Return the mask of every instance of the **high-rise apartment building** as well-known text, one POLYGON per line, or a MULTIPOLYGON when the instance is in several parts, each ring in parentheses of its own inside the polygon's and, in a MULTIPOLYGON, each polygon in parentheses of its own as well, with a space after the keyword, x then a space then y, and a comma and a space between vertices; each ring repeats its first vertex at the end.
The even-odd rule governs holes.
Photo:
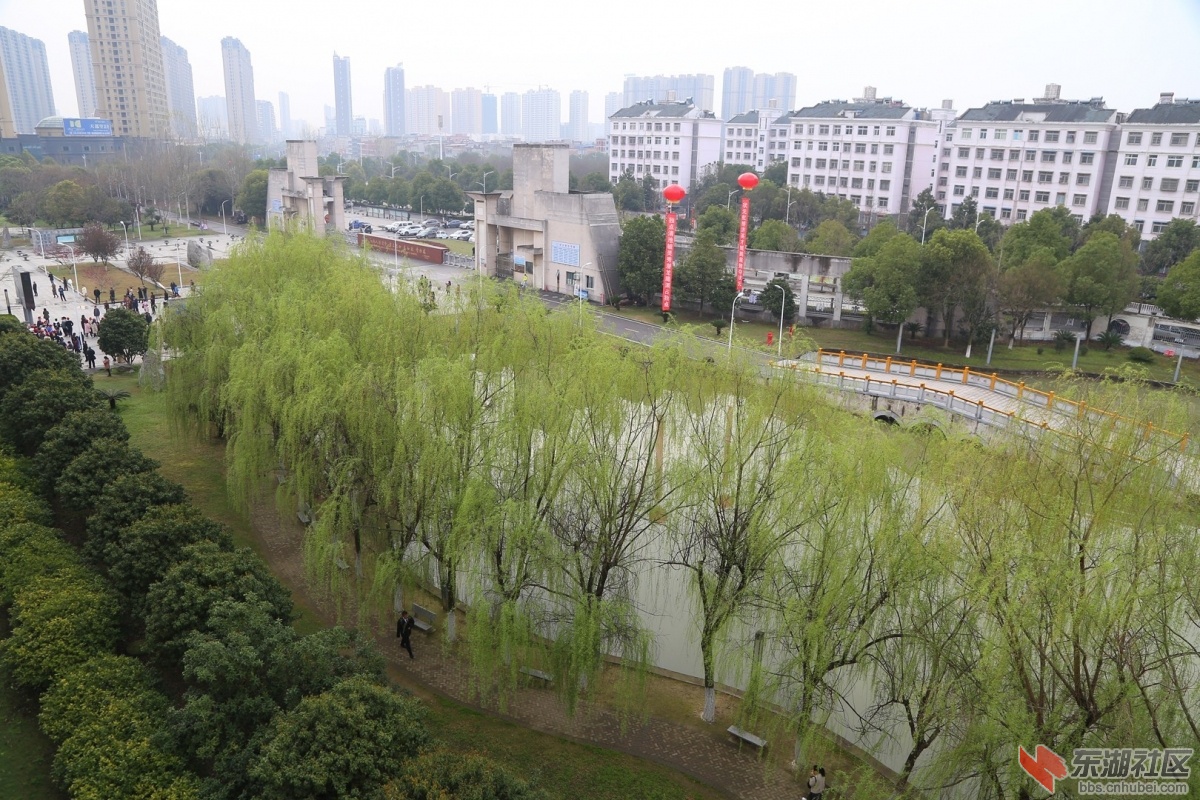
POLYGON ((213 140, 224 140, 229 138, 228 110, 226 98, 222 96, 197 97, 198 133, 203 138, 213 140))
POLYGON ((520 136, 523 130, 522 121, 522 103, 521 96, 514 92, 505 92, 501 98, 501 133, 506 136, 520 136))
POLYGON ((605 95, 604 119, 607 120, 623 107, 623 94, 620 92, 610 92, 605 95))
POLYGON ((275 142, 279 138, 275 123, 275 114, 273 105, 270 101, 262 100, 256 100, 256 124, 260 142, 269 143, 275 142))
POLYGON ((171 131, 178 138, 193 138, 196 134, 197 123, 192 68, 188 59, 187 51, 163 35, 161 43, 171 131))
POLYGON ((589 95, 587 91, 574 90, 569 97, 568 124, 568 139, 573 142, 588 142, 592 140, 589 122, 589 95))
POLYGON ((68 34, 68 43, 80 117, 88 118, 95 116, 97 104, 95 81, 91 61, 91 52, 87 33, 82 31, 73 31, 68 34))
POLYGON ((790 110, 795 105, 796 91, 796 75, 789 73, 755 73, 748 67, 731 67, 724 71, 722 90, 721 115, 723 119, 730 120, 735 116, 754 110, 767 109, 776 109, 782 112, 790 110))
POLYGON ((278 99, 279 123, 280 135, 284 140, 294 138, 290 113, 290 98, 288 94, 284 92, 278 92, 278 99))
POLYGON ((406 121, 406 100, 405 77, 403 66, 399 64, 397 66, 386 68, 384 76, 384 122, 386 135, 394 137, 405 135, 408 131, 406 121))
POLYGON ((526 91, 522 98, 522 124, 525 140, 529 142, 541 142, 557 140, 561 137, 561 99, 558 91, 551 89, 539 89, 526 91))
POLYGON ((353 136, 353 118, 350 61, 348 57, 343 58, 334 53, 333 58, 334 91, 335 97, 335 116, 336 134, 340 136, 353 136))
POLYGON ((482 133, 482 94, 479 90, 472 87, 462 89, 454 89, 451 94, 451 104, 452 132, 456 134, 478 135, 482 133))
POLYGON ((496 135, 499 131, 498 99, 495 94, 485 93, 481 97, 482 119, 482 133, 486 135, 489 134, 496 135))
POLYGON ((649 101, 654 103, 675 102, 683 102, 689 99, 701 110, 714 110, 714 76, 703 74, 686 75, 628 76, 624 82, 624 107, 649 101))
POLYGON ((409 133, 434 136, 451 133, 450 106, 448 94, 436 86, 427 85, 413 88, 407 92, 406 118, 409 133))
POLYGON ((651 103, 643 102, 618 111, 608 121, 608 142, 610 165, 610 178, 615 184, 626 171, 640 181, 649 175, 657 188, 678 183, 688 190, 708 171, 714 169, 721 160, 722 122, 710 111, 704 110, 689 102, 651 103))
POLYGON ((226 91, 227 114, 229 138, 242 145, 259 141, 256 129, 257 114, 254 85, 253 71, 250 52, 239 40, 233 37, 224 37, 221 42, 224 78, 226 91))
POLYGON ((167 89, 156 0, 126 0, 111 5, 95 2, 85 5, 94 79, 97 93, 97 116, 111 120, 114 135, 151 138, 167 138, 170 133, 167 89))
POLYGON ((0 131, 4 137, 11 137, 15 133, 32 134, 36 125, 44 118, 56 115, 44 42, 4 27, 0 27, 0 80, 4 85, 0 97, 0 131))

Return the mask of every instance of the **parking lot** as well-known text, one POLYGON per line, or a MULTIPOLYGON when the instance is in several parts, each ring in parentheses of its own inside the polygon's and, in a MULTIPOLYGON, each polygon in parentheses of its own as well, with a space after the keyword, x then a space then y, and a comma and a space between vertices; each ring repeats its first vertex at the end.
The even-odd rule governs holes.
POLYGON ((377 217, 356 213, 354 208, 345 211, 346 226, 357 224, 370 226, 372 234, 412 239, 454 239, 473 242, 473 220, 463 223, 453 220, 443 220, 435 216, 414 214, 412 220, 384 220, 377 217))

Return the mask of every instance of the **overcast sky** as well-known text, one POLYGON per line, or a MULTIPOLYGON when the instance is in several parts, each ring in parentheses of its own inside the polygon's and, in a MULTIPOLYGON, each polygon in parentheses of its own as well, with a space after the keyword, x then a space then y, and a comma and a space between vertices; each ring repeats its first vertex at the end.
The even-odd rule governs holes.
MULTIPOLYGON (((1064 99, 1103 96, 1110 107, 1125 111, 1153 104, 1162 90, 1200 99, 1200 0, 1052 0, 1036 3, 976 2, 969 0, 858 0, 757 3, 720 2, 658 3, 636 0, 592 2, 535 0, 461 0, 445 3, 345 3, 249 0, 158 0, 161 32, 189 51, 197 96, 224 95, 219 40, 234 35, 252 52, 256 97, 276 103, 279 90, 289 92, 293 118, 322 126, 324 104, 333 105, 332 53, 352 58, 353 114, 382 120, 383 70, 402 62, 408 87, 432 84, 447 90, 469 86, 500 93, 546 86, 562 92, 564 122, 570 90, 589 90, 592 122, 602 119, 604 93, 621 90, 624 76, 702 72, 715 75, 715 109, 719 114, 722 72, 728 66, 746 66, 760 72, 791 72, 798 75, 798 107, 829 99, 858 97, 866 84, 915 106, 935 106, 950 98, 958 111, 992 100, 1039 97, 1046 83, 1060 83, 1064 99)), ((78 113, 66 36, 72 29, 86 30, 83 0, 0 0, 0 24, 45 41, 58 113, 67 117, 78 113)))

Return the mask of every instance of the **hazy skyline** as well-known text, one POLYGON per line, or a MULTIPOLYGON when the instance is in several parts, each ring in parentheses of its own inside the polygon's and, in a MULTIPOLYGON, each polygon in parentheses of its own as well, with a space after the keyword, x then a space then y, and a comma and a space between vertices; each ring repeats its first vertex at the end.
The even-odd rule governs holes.
MULTIPOLYGON (((932 0, 917 5, 881 0, 822 5, 796 4, 759 9, 755 19, 774 35, 770 39, 740 32, 731 36, 724 5, 694 6, 688 10, 621 0, 578 8, 534 0, 519 6, 465 0, 440 12, 397 11, 394 6, 360 4, 342 9, 300 1, 287 5, 211 0, 202 7, 173 0, 158 0, 161 33, 188 50, 197 97, 224 93, 220 42, 225 35, 240 39, 252 55, 256 97, 275 98, 280 90, 291 95, 292 116, 315 128, 324 125, 323 106, 334 104, 332 53, 352 59, 354 114, 383 121, 384 69, 403 63, 407 87, 433 84, 447 91, 471 86, 498 95, 543 87, 557 89, 565 99, 573 89, 589 92, 591 122, 602 121, 605 94, 621 90, 624 76, 707 72, 715 77, 717 113, 724 68, 743 65, 759 72, 797 74, 797 106, 859 95, 866 84, 915 106, 934 107, 951 98, 958 112, 994 100, 1039 97, 1046 83, 1060 83, 1064 99, 1104 97, 1109 107, 1124 111, 1153 105, 1161 91, 1200 99, 1200 1, 1154 0, 1137 7, 1111 0, 1064 0, 1027 8, 932 0)), ((0 0, 0 24, 45 42, 58 114, 70 117, 78 113, 67 38, 71 30, 86 30, 83 0, 0 0)))

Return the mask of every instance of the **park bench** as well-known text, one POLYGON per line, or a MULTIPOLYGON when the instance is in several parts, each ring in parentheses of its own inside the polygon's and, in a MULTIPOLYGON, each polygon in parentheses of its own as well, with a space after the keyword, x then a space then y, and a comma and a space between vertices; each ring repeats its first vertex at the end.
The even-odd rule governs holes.
POLYGON ((432 631, 437 621, 437 616, 434 612, 419 605, 413 604, 413 613, 414 627, 422 631, 427 633, 432 631))
POLYGON ((537 669, 526 667, 521 667, 519 672, 523 674, 542 681, 548 684, 552 683, 554 679, 552 674, 537 669))
POLYGON ((727 730, 728 733, 740 742, 744 742, 757 748, 761 751, 765 751, 768 744, 767 741, 755 735, 736 726, 730 726, 727 730))

